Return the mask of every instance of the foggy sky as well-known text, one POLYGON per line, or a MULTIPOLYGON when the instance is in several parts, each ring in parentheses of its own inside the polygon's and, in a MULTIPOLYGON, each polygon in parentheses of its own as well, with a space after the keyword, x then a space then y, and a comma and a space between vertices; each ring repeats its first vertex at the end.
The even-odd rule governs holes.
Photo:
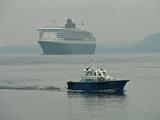
POLYGON ((64 25, 66 19, 71 17, 75 23, 76 21, 77 27, 82 28, 81 21, 83 21, 84 25, 83 29, 85 29, 93 33, 97 40, 98 44, 105 44, 106 46, 113 45, 133 44, 143 39, 147 35, 151 33, 160 32, 160 0, 0 0, 0 46, 22 44, 36 44, 38 39, 38 34, 37 29, 44 26, 51 25, 64 25), (56 20, 56 23, 49 22, 53 19, 56 20))

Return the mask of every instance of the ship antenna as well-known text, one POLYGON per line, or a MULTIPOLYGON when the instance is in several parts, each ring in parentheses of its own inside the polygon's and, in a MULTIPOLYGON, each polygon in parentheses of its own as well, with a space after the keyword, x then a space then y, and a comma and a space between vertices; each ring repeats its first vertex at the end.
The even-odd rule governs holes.
POLYGON ((56 20, 55 19, 51 19, 50 22, 51 23, 56 23, 56 20))
POLYGON ((85 22, 81 21, 81 29, 84 29, 84 23, 85 22))
POLYGON ((82 26, 84 26, 84 22, 82 20, 81 25, 82 26))

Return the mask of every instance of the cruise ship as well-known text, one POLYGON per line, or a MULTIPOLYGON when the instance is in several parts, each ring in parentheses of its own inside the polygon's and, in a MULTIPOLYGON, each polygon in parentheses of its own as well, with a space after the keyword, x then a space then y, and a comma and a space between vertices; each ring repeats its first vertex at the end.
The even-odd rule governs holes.
POLYGON ((39 43, 42 49, 44 55, 64 54, 93 54, 95 53, 96 45, 96 40, 92 33, 87 31, 76 28, 76 24, 72 22, 72 20, 71 19, 67 19, 65 26, 44 27, 38 29, 39 35, 39 39, 38 43, 39 43))

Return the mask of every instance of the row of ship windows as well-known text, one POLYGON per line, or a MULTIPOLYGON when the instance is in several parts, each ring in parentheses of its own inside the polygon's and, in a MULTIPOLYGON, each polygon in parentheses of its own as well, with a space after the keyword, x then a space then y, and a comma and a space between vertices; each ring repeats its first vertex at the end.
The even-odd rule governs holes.
POLYGON ((97 72, 87 72, 86 71, 85 76, 103 76, 104 75, 105 77, 106 73, 104 72, 101 73, 97 72))
POLYGON ((44 32, 39 34, 42 36, 46 35, 49 36, 76 36, 85 37, 90 36, 92 35, 87 33, 87 34, 82 33, 84 34, 74 33, 70 33, 56 32, 44 32))
POLYGON ((91 35, 87 36, 89 35, 77 35, 79 34, 75 35, 68 35, 70 34, 66 35, 68 34, 64 35, 64 33, 58 33, 54 32, 56 33, 52 32, 42 32, 44 33, 40 33, 40 39, 48 39, 52 40, 50 39, 62 38, 66 40, 93 40, 94 39, 91 35))

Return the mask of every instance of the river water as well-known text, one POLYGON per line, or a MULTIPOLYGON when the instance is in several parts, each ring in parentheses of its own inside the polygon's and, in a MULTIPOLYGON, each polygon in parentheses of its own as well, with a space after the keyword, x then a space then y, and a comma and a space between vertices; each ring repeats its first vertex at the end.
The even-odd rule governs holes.
POLYGON ((102 66, 108 69, 111 75, 118 79, 128 79, 130 80, 125 87, 125 91, 123 95, 113 95, 98 93, 84 93, 68 92, 66 89, 66 81, 79 81, 82 74, 83 70, 86 66, 90 58, 86 55, 54 55, 48 56, 32 54, 27 55, 15 54, 4 54, 0 55, 0 120, 98 120, 96 119, 103 120, 156 120, 160 119, 160 103, 159 105, 160 97, 160 54, 156 53, 152 54, 134 53, 128 54, 105 53, 107 54, 100 54, 93 56, 95 65, 102 66))

